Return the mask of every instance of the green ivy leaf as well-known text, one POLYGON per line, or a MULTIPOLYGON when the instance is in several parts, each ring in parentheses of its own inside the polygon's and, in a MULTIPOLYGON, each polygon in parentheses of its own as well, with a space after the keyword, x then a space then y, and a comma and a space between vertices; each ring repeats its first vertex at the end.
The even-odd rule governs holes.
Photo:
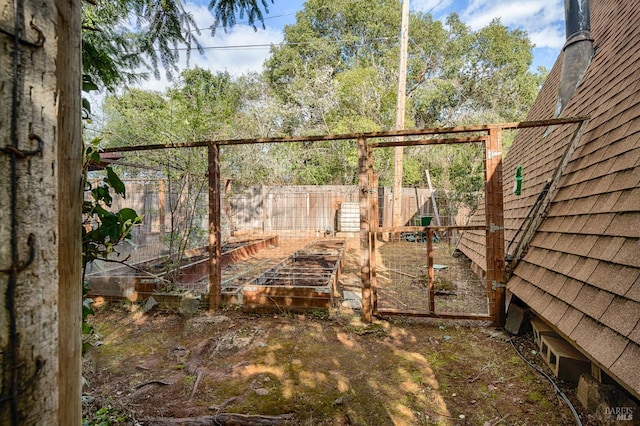
POLYGON ((95 163, 99 163, 101 160, 99 152, 91 148, 89 148, 93 150, 90 153, 89 151, 87 156, 89 160, 95 162, 95 163))
POLYGON ((88 99, 84 97, 82 97, 82 109, 86 111, 86 112, 90 114, 91 112, 91 105, 88 99))
MULTIPOLYGON (((102 220, 103 217, 113 214, 101 206, 96 204, 94 207, 95 210, 94 211, 97 216, 102 220)), ((105 202, 109 207, 110 205, 110 199, 108 204, 105 202)))
POLYGON ((91 76, 87 74, 83 74, 82 81, 82 91, 87 92, 92 91, 99 90, 98 86, 94 83, 91 76))
POLYGON ((120 220, 124 223, 128 221, 130 221, 131 225, 136 224, 141 222, 141 218, 137 215, 136 211, 130 208, 122 208, 118 213, 120 220))
MULTIPOLYGON (((98 201, 102 201, 106 206, 110 207, 112 202, 112 198, 108 186, 99 186, 91 190, 94 200, 98 201)), ((100 215, 100 211, 96 208, 96 212, 100 215)))
POLYGON ((101 218, 102 222, 101 226, 99 228, 100 234, 108 238, 108 241, 112 243, 118 241, 119 237, 121 234, 121 224, 118 217, 114 214, 108 214, 101 218))
POLYGON ((93 329, 90 325, 85 322, 83 322, 82 325, 82 334, 92 334, 93 329))
POLYGON ((120 195, 124 198, 125 196, 125 185, 118 176, 112 169, 111 167, 107 166, 106 168, 107 174, 107 178, 106 176, 105 181, 114 189, 116 193, 120 195))

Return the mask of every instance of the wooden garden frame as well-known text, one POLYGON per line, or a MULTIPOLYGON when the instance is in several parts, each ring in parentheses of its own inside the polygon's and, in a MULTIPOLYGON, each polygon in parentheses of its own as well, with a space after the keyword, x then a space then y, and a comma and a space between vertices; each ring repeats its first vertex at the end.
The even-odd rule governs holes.
POLYGON ((573 117, 536 121, 442 128, 432 128, 332 135, 298 136, 270 138, 239 139, 168 144, 161 144, 104 149, 104 152, 119 152, 202 147, 208 147, 209 213, 209 251, 210 255, 209 310, 220 309, 221 299, 221 207, 220 146, 251 144, 311 142, 349 140, 357 140, 359 164, 361 276, 362 286, 362 319, 370 323, 375 315, 435 316, 439 318, 492 320, 496 326, 503 326, 505 321, 504 230, 502 171, 502 131, 526 128, 571 124, 584 121, 586 117, 573 117), (373 149, 383 147, 452 144, 462 144, 467 143, 484 143, 485 156, 485 192, 486 226, 400 227, 382 228, 377 225, 377 197, 370 197, 377 187, 377 179, 373 167, 373 149), (490 309, 489 315, 483 315, 434 313, 433 290, 432 245, 428 244, 430 262, 430 313, 396 310, 378 310, 375 292, 375 262, 370 253, 375 249, 375 232, 422 232, 447 231, 455 230, 486 230, 486 254, 487 264, 486 285, 490 309), (410 140, 401 140, 407 136, 428 136, 429 138, 410 140), (450 138, 450 134, 472 134, 468 136, 450 138), (393 141, 378 142, 378 140, 393 139, 393 141))

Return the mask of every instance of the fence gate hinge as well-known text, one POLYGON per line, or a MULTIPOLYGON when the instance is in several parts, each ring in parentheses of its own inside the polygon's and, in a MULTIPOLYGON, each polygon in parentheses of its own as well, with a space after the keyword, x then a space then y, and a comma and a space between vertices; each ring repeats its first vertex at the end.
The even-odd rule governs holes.
POLYGON ((499 288, 506 288, 506 284, 504 283, 499 283, 495 281, 492 281, 492 288, 494 291, 498 289, 499 288))
POLYGON ((491 223, 489 227, 490 232, 493 233, 500 230, 504 230, 506 228, 497 226, 495 224, 491 223))

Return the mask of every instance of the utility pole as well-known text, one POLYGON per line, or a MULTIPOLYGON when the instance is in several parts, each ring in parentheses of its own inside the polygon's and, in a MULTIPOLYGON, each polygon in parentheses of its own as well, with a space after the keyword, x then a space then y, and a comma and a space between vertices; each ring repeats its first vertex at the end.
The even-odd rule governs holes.
MULTIPOLYGON (((407 54, 408 44, 409 6, 409 0, 403 0, 400 45, 399 78, 397 99, 396 122, 396 129, 400 130, 404 129, 405 121, 406 86, 407 54)), ((393 205, 392 226, 396 227, 401 225, 401 211, 403 171, 403 146, 398 146, 394 148, 394 176, 393 199, 393 205)), ((394 139, 401 142, 404 138, 400 136, 394 139)))

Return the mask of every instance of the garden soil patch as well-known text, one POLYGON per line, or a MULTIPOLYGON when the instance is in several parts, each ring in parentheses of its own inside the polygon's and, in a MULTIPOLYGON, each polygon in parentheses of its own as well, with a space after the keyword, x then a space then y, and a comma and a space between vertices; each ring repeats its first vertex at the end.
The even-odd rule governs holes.
MULTIPOLYGON (((371 324, 361 323, 360 312, 345 308, 304 313, 255 314, 232 308, 190 315, 165 312, 144 312, 140 306, 128 302, 99 307, 90 321, 97 331, 96 344, 84 358, 83 410, 87 424, 163 425, 170 424, 404 425, 566 425, 575 423, 572 413, 556 394, 551 384, 516 355, 507 335, 486 323, 429 319, 379 318, 371 324)), ((358 291, 358 260, 357 241, 347 243, 341 279, 342 290, 358 291)), ((544 367, 530 336, 514 338, 513 343, 531 361, 544 367)), ((579 411, 574 386, 560 384, 579 411)), ((583 425, 596 424, 591 417, 581 413, 583 425)))

